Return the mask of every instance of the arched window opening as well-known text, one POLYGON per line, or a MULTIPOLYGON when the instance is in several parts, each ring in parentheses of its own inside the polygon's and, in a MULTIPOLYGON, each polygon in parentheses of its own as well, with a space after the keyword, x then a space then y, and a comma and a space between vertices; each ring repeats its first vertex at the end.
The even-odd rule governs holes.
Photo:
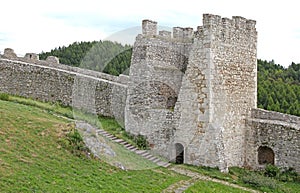
POLYGON ((275 155, 272 149, 266 146, 260 146, 258 149, 258 163, 261 165, 269 164, 273 164, 274 166, 274 161, 275 155))
POLYGON ((183 164, 184 162, 184 148, 182 144, 178 143, 176 143, 175 146, 176 152, 176 156, 175 163, 178 164, 183 164))

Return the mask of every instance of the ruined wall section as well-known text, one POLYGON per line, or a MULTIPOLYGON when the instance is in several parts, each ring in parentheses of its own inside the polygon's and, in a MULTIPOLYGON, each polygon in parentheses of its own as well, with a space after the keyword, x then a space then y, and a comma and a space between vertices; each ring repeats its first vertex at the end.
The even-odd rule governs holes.
POLYGON ((192 28, 183 28, 177 27, 173 29, 173 38, 171 32, 165 31, 161 31, 157 35, 157 23, 149 20, 143 20, 143 34, 138 35, 133 50, 132 61, 131 63, 126 106, 125 120, 126 130, 136 135, 141 134, 147 137, 153 150, 163 152, 167 155, 167 151, 168 142, 173 135, 174 126, 172 120, 173 112, 178 93, 181 85, 182 77, 185 71, 188 60, 188 54, 192 40, 193 32, 192 28))
MULTIPOLYGON (((80 67, 75 67, 59 63, 59 58, 58 58, 54 56, 49 56, 44 60, 39 60, 39 56, 37 54, 33 53, 26 53, 24 57, 19 57, 15 54, 14 50, 10 48, 6 48, 3 55, 0 55, 0 58, 5 59, 19 61, 27 63, 39 65, 46 66, 59 69, 82 74, 95 77, 98 78, 108 80, 113 82, 117 82, 123 84, 127 84, 128 80, 124 78, 122 78, 108 74, 100 72, 87 69, 79 68, 80 67)), ((127 75, 121 75, 120 76, 124 77, 127 75)), ((127 78, 128 79, 128 75, 127 78)))
MULTIPOLYGON (((118 83, 88 75, 49 66, 35 64, 26 62, 4 59, 0 59, 0 92, 2 92, 34 99, 42 101, 59 102, 63 104, 63 105, 76 107, 92 113, 96 113, 100 115, 114 117, 119 117, 119 120, 124 120, 124 111, 126 99, 127 85, 118 83)), ((124 77, 122 81, 127 80, 124 77)))
POLYGON ((258 148, 264 146, 272 149, 275 155, 274 165, 281 167, 290 167, 294 168, 298 172, 300 172, 300 165, 299 161, 300 153, 300 117, 284 114, 276 112, 259 109, 253 109, 252 111, 251 118, 247 119, 246 150, 246 165, 255 169, 260 169, 266 165, 259 164, 258 159, 258 148))

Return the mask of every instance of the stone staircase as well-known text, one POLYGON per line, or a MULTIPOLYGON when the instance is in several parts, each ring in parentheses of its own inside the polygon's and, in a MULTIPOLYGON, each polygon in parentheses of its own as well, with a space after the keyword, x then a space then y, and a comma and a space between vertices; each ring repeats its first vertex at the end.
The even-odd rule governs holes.
MULTIPOLYGON (((130 144, 126 141, 115 136, 102 129, 98 128, 96 128, 87 123, 81 121, 77 121, 76 123, 76 127, 79 128, 94 128, 96 131, 97 135, 99 135, 105 137, 105 138, 114 142, 121 145, 128 150, 135 153, 140 156, 154 163, 159 166, 164 167, 169 167, 171 164, 151 154, 149 151, 145 150, 140 150, 134 146, 130 144)), ((96 146, 94 145, 93 145, 94 147, 96 146)))
POLYGON ((119 138, 109 133, 102 129, 97 128, 97 134, 102 136, 112 141, 121 145, 128 150, 135 153, 156 164, 159 166, 164 167, 166 168, 170 166, 171 164, 151 154, 149 151, 145 150, 140 150, 122 139, 119 138))

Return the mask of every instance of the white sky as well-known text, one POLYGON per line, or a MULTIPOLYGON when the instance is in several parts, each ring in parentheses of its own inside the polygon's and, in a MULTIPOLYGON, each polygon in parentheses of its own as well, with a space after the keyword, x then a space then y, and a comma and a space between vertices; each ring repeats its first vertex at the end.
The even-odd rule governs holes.
POLYGON ((298 4, 296 0, 275 1, 267 0, 249 0, 245 1, 239 0, 185 0, 177 1, 150 0, 146 1, 138 0, 109 0, 105 1, 95 0, 9 0, 1 0, 0 5, 0 52, 2 53, 5 47, 9 47, 14 49, 17 54, 22 55, 28 52, 40 53, 42 51, 49 51, 56 47, 65 45, 66 46, 76 41, 83 41, 102 40, 108 37, 114 33, 132 27, 140 26, 142 19, 149 19, 157 21, 159 25, 173 27, 173 26, 192 27, 196 29, 197 26, 202 25, 202 13, 208 13, 215 14, 224 17, 240 16, 258 21, 256 26, 258 33, 258 58, 263 59, 270 60, 274 59, 276 63, 287 66, 292 62, 300 63, 300 13, 298 4))

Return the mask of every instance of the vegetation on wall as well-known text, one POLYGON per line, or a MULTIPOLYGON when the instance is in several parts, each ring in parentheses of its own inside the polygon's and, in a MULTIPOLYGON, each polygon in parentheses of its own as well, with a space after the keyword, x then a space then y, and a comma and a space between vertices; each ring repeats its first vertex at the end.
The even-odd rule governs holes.
MULTIPOLYGON (((260 60, 259 58, 258 63, 258 107, 265 109, 300 116, 300 64, 293 63, 286 68, 272 61, 260 60)), ((103 72, 114 75, 124 74, 128 74, 132 52, 132 48, 128 45, 123 46, 123 45, 115 42, 107 41, 96 41, 92 42, 76 42, 66 47, 55 48, 49 52, 44 52, 40 54, 40 58, 44 59, 48 56, 53 55, 59 58, 61 63, 73 66, 80 67, 103 72)))

